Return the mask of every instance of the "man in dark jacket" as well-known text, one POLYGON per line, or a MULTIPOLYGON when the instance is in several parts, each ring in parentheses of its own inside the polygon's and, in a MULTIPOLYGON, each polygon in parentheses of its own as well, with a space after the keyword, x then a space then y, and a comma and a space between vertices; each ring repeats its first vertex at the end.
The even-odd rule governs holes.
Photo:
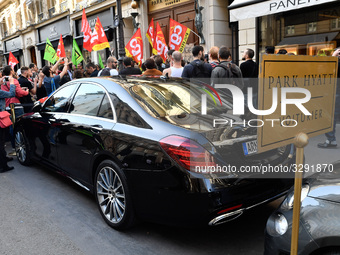
POLYGON ((242 73, 239 67, 229 61, 227 61, 231 59, 231 55, 230 50, 226 47, 221 47, 219 50, 219 54, 218 54, 220 62, 220 64, 214 68, 211 75, 212 83, 213 87, 216 84, 231 84, 243 89, 244 86, 242 77, 242 73))
POLYGON ((204 50, 202 46, 197 45, 193 47, 192 52, 194 59, 191 63, 186 65, 183 70, 182 74, 182 78, 188 78, 186 79, 195 78, 209 78, 211 77, 212 67, 209 63, 205 63, 201 60, 203 55, 204 50))
POLYGON ((244 82, 244 86, 243 91, 246 97, 247 93, 248 86, 249 87, 253 88, 253 100, 254 106, 257 106, 258 88, 258 68, 257 64, 253 60, 254 54, 254 50, 247 48, 249 49, 246 49, 243 55, 242 60, 246 60, 245 62, 241 63, 240 67, 242 74, 244 82))
POLYGON ((124 57, 123 61, 124 69, 119 72, 119 75, 141 75, 142 73, 140 69, 132 67, 133 61, 133 59, 129 57, 124 57))

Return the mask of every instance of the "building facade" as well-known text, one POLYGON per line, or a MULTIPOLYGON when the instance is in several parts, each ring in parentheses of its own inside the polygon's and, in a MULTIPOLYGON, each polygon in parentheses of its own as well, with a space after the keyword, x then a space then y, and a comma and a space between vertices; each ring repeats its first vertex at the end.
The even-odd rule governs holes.
MULTIPOLYGON (((92 30, 95 25, 98 16, 100 19, 110 44, 110 48, 97 52, 82 51, 86 62, 90 59, 97 63, 99 53, 104 60, 111 54, 118 56, 118 30, 115 25, 117 17, 116 0, 1 0, 0 5, 0 34, 2 50, 0 54, 0 66, 7 64, 9 52, 13 53, 20 62, 16 68, 32 63, 36 63, 40 67, 48 63, 43 58, 47 37, 56 49, 61 34, 65 45, 66 56, 71 57, 72 41, 74 37, 82 50, 83 36, 81 30, 82 9, 84 8, 92 30)), ((137 1, 122 0, 122 13, 124 24, 124 43, 128 42, 137 26, 141 28, 141 32, 145 35, 150 22, 152 18, 159 23, 167 41, 169 36, 169 22, 171 18, 189 27, 193 31, 188 40, 188 44, 184 52, 187 60, 191 59, 191 49, 194 45, 201 44, 206 50, 215 45, 232 45, 231 29, 228 22, 228 2, 224 0, 141 0, 137 1), (204 37, 205 42, 203 42, 195 25, 195 20, 198 16, 201 20, 200 24, 204 26, 200 30, 204 37)), ((144 59, 150 56, 151 48, 146 37, 144 35, 144 59)))

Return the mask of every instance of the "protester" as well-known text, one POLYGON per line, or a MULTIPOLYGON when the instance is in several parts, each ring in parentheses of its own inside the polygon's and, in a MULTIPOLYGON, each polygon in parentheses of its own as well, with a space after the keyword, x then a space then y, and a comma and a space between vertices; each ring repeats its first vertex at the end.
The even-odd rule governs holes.
POLYGON ((287 50, 283 49, 280 49, 277 54, 279 55, 283 55, 287 54, 287 50))
POLYGON ((133 59, 129 57, 124 57, 123 62, 124 69, 119 72, 119 75, 141 75, 142 73, 140 69, 138 68, 134 68, 133 65, 133 59))
POLYGON ((166 67, 161 56, 159 55, 158 55, 154 57, 154 60, 156 65, 156 69, 162 72, 163 72, 163 71, 166 67))
POLYGON ((156 69, 156 65, 154 59, 150 58, 148 58, 144 63, 146 70, 144 73, 143 71, 143 75, 148 76, 161 76, 163 73, 160 71, 156 69))
POLYGON ((26 96, 20 98, 20 102, 24 105, 24 112, 26 113, 30 112, 34 102, 32 98, 35 94, 36 96, 37 88, 38 77, 35 77, 33 84, 31 83, 33 82, 28 79, 31 77, 31 69, 30 69, 27 67, 22 67, 21 70, 21 75, 19 79, 18 78, 19 83, 22 88, 28 88, 28 89, 30 93, 26 96))
POLYGON ((173 62, 173 66, 170 67, 166 69, 164 69, 163 73, 164 77, 166 74, 170 77, 181 77, 182 75, 183 69, 184 69, 181 64, 182 60, 182 53, 178 52, 180 51, 175 51, 174 53, 173 51, 172 58, 173 62))
POLYGON ((324 143, 319 143, 318 146, 320 148, 336 148, 337 146, 336 135, 335 137, 336 129, 336 123, 338 119, 339 117, 340 119, 340 47, 339 47, 337 48, 336 48, 332 55, 338 57, 338 64, 337 81, 336 98, 335 103, 334 122, 333 129, 332 131, 325 134, 327 139, 324 143))
POLYGON ((265 53, 268 54, 274 54, 275 52, 275 47, 273 46, 266 46, 265 49, 265 53))
POLYGON ((84 77, 83 71, 79 69, 76 69, 74 72, 74 79, 79 79, 84 77))
POLYGON ((57 89, 60 87, 59 83, 61 79, 67 72, 68 59, 66 58, 62 59, 61 57, 56 63, 54 66, 45 66, 42 71, 43 75, 41 75, 42 78, 44 74, 46 76, 43 78, 44 86, 46 90, 47 95, 49 95, 57 89), (59 64, 63 59, 65 63, 65 64, 63 69, 59 75, 53 75, 53 74, 57 69, 59 64))
POLYGON ((163 68, 168 68, 172 66, 173 64, 173 62, 172 55, 175 50, 171 49, 167 51, 167 60, 166 58, 167 63, 165 63, 165 67, 163 68))
MULTIPOLYGON (((6 128, 0 128, 0 173, 1 173, 12 170, 15 168, 13 166, 9 166, 8 163, 9 161, 13 160, 13 158, 7 157, 5 149, 6 134, 9 130, 6 128)), ((13 77, 11 75, 7 78, 10 84, 10 89, 11 90, 7 91, 0 90, 0 112, 5 111, 6 105, 5 107, 6 102, 5 100, 6 98, 10 98, 15 96, 15 92, 16 86, 15 86, 13 77)))
POLYGON ((210 78, 212 69, 211 65, 207 63, 204 63, 201 59, 203 55, 204 50, 202 46, 197 45, 193 47, 192 52, 194 60, 189 64, 184 67, 182 74, 182 78, 210 78))
POLYGON ((210 61, 209 64, 213 67, 211 68, 215 68, 218 64, 219 66, 218 54, 219 48, 215 46, 214 46, 210 48, 209 53, 209 57, 210 61))
POLYGON ((98 76, 114 76, 118 75, 118 71, 116 70, 118 62, 116 58, 114 57, 109 57, 107 60, 106 66, 107 67, 100 71, 99 70, 98 76), (102 71, 106 69, 109 73, 109 75, 102 75, 102 71))
POLYGON ((38 69, 36 64, 32 63, 29 65, 30 70, 31 68, 32 76, 33 81, 34 79, 34 78, 38 76, 38 69))
POLYGON ((243 84, 242 73, 239 67, 229 61, 231 59, 231 55, 230 50, 226 47, 221 47, 219 50, 218 57, 220 61, 220 64, 214 68, 211 75, 212 83, 213 85, 218 84, 230 84, 235 85, 241 89, 243 89, 244 85, 243 84))
POLYGON ((97 77, 99 72, 97 69, 96 65, 93 63, 91 62, 87 64, 85 68, 86 68, 86 72, 91 76, 89 77, 97 77))

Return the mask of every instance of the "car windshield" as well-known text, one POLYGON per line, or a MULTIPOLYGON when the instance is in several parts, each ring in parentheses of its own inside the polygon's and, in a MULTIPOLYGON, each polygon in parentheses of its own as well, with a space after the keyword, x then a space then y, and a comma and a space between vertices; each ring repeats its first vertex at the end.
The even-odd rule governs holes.
POLYGON ((219 113, 226 112, 232 108, 230 102, 223 100, 223 104, 220 103, 217 95, 207 87, 184 81, 171 81, 163 82, 158 80, 154 81, 146 80, 140 80, 133 83, 136 84, 128 89, 132 95, 143 108, 149 112, 151 111, 156 117, 164 117, 181 116, 189 114, 201 114, 202 100, 202 95, 206 95, 207 105, 207 113, 219 113))

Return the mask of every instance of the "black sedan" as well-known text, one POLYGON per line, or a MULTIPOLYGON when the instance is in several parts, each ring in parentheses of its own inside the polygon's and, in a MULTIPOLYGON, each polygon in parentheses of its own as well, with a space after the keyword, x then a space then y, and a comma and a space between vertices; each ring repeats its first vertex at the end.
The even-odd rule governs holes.
MULTIPOLYGON (((298 254, 303 255, 311 254, 320 255, 340 255, 340 249, 340 160, 338 162, 327 167, 326 172, 306 181, 302 187, 300 221, 298 254)), ((265 255, 279 255, 290 254, 290 249, 292 226, 292 221, 294 194, 293 189, 287 196, 278 209, 270 217, 267 222, 265 246, 265 255)))
POLYGON ((260 154, 256 153, 256 129, 237 125, 214 128, 212 124, 214 114, 221 114, 230 120, 240 123, 242 115, 237 117, 230 114, 230 103, 224 100, 224 105, 216 108, 212 98, 207 100, 207 115, 201 115, 201 86, 179 79, 141 78, 134 77, 123 79, 119 78, 93 78, 72 81, 61 87, 42 104, 36 104, 33 108, 32 113, 24 115, 16 124, 15 131, 17 155, 21 164, 27 165, 35 161, 66 176, 82 187, 94 194, 101 214, 108 224, 117 229, 123 229, 132 225, 137 218, 149 221, 179 225, 207 224, 216 225, 240 216, 245 210, 275 199, 286 193, 293 183, 291 179, 261 179, 242 176, 236 171, 205 171, 208 167, 225 166, 233 166, 237 170, 243 165, 253 166, 262 164, 287 165, 294 162, 294 151, 288 146, 260 154))

